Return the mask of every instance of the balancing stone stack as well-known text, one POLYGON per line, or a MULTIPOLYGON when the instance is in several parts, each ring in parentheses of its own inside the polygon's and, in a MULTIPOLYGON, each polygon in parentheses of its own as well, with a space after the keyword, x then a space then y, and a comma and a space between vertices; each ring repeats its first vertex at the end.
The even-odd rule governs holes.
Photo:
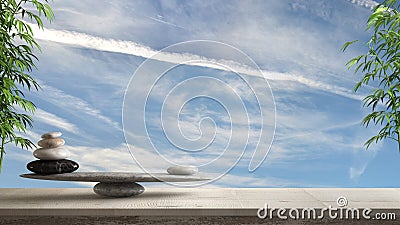
POLYGON ((70 156, 70 152, 68 150, 61 147, 65 144, 64 140, 59 137, 63 134, 60 132, 51 132, 44 134, 40 137, 43 139, 39 141, 38 144, 41 148, 38 149, 33 152, 34 157, 38 158, 39 160, 34 161, 27 163, 27 169, 37 174, 50 174, 71 173, 79 168, 79 164, 71 160, 65 159, 70 156))

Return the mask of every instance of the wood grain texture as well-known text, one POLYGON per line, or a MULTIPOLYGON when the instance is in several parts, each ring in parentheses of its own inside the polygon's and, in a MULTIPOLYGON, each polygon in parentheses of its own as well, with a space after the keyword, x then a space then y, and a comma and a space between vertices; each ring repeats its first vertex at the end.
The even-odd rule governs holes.
POLYGON ((278 208, 302 208, 307 207, 322 208, 330 206, 337 207, 336 199, 341 196, 345 196, 348 200, 348 207, 380 209, 388 209, 400 212, 400 188, 367 188, 363 189, 357 188, 228 188, 149 188, 141 195, 128 198, 109 198, 96 195, 90 188, 69 188, 7 189, 0 189, 0 216, 20 215, 53 216, 159 216, 167 215, 206 216, 257 216, 257 209, 267 204, 271 207, 278 208))

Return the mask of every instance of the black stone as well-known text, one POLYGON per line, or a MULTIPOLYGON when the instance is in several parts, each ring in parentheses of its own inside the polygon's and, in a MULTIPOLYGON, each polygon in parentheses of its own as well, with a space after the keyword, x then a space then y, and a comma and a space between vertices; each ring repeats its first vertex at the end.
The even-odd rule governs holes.
POLYGON ((79 167, 78 163, 75 162, 71 160, 62 159, 60 160, 39 160, 33 161, 27 164, 27 169, 37 174, 55 174, 66 173, 70 173, 77 170, 79 167))

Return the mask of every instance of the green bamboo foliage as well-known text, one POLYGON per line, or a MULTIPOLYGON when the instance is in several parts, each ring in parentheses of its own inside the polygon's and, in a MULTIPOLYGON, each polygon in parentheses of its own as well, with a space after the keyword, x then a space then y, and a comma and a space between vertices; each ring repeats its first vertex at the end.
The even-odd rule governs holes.
MULTIPOLYGON (((367 29, 373 32, 371 38, 367 43, 368 49, 368 53, 352 58, 347 64, 348 69, 353 68, 355 73, 360 72, 365 76, 355 85, 354 90, 356 93, 363 85, 367 85, 373 81, 379 84, 370 94, 363 99, 363 106, 371 109, 371 113, 366 116, 362 121, 362 125, 368 127, 371 123, 381 127, 378 133, 365 142, 367 150, 371 144, 387 138, 395 140, 398 144, 398 149, 400 150, 400 78, 400 23, 399 2, 396 0, 387 0, 375 7, 367 22, 367 29)), ((356 41, 345 43, 342 49, 343 51, 356 41)))
POLYGON ((18 135, 26 132, 28 127, 32 127, 32 118, 27 113, 33 113, 36 108, 34 104, 25 98, 23 90, 31 91, 32 89, 36 90, 40 89, 39 85, 29 73, 34 69, 36 69, 35 62, 37 58, 34 54, 35 49, 40 49, 39 44, 35 41, 31 27, 26 21, 37 24, 39 28, 43 28, 43 22, 41 19, 42 15, 51 22, 54 17, 53 12, 49 5, 47 0, 42 1, 34 0, 0 0, 0 137, 1 141, 0 150, 0 172, 2 167, 2 163, 5 156, 5 147, 9 142, 26 149, 35 146, 33 142, 18 135), (33 7, 33 10, 29 10, 33 7))

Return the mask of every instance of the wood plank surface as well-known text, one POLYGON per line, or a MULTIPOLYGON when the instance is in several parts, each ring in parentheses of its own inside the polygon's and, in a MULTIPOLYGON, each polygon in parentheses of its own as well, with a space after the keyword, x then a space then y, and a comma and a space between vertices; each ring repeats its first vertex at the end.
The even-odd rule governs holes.
POLYGON ((400 210, 400 188, 394 188, 147 188, 142 195, 126 198, 110 198, 97 195, 89 188, 44 188, 26 189, 2 188, 0 192, 0 216, 22 216, 26 215, 47 216, 66 216, 70 215, 77 216, 144 216, 167 215, 206 216, 210 215, 219 216, 257 216, 257 208, 264 207, 267 203, 269 207, 280 208, 300 208, 311 207, 315 208, 338 207, 336 202, 338 197, 345 197, 348 202, 347 207, 382 209, 400 210))

